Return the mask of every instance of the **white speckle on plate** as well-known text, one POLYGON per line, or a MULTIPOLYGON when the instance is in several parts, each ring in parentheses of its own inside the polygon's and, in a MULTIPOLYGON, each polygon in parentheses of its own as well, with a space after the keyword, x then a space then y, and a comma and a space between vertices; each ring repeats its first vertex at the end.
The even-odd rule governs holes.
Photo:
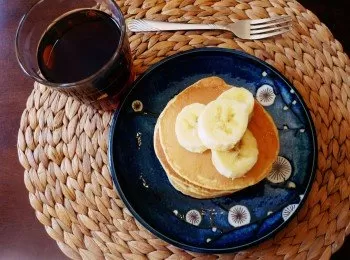
POLYGON ((268 211, 267 214, 267 216, 271 215, 273 212, 272 211, 268 211))
POLYGON ((264 77, 268 76, 267 75, 267 74, 264 70, 262 73, 263 78, 264 77))
POLYGON ((302 133, 306 132, 305 131, 305 129, 300 129, 299 131, 302 133))
POLYGON ((176 215, 178 215, 178 210, 173 210, 173 213, 176 215))
POLYGON ((142 133, 141 132, 137 132, 135 137, 137 142, 137 146, 139 150, 142 144, 142 133))
POLYGON ((212 240, 209 238, 207 238, 206 241, 208 243, 212 240))
POLYGON ((292 89, 291 88, 290 93, 294 94, 292 93, 294 93, 296 92, 292 89))
POLYGON ((293 182, 288 182, 287 186, 290 188, 296 188, 296 184, 293 182))
POLYGON ((302 195, 299 195, 301 201, 304 197, 304 194, 300 194, 302 195))
POLYGON ((215 232, 217 231, 217 228, 216 227, 212 227, 212 231, 215 232))
POLYGON ((297 103, 296 100, 293 100, 292 103, 294 105, 297 103))
POLYGON ((150 187, 149 186, 144 178, 142 174, 141 173, 140 177, 139 177, 142 182, 142 185, 146 188, 150 187))
POLYGON ((288 110, 289 109, 288 106, 284 106, 283 109, 284 110, 288 110))
POLYGON ((283 128, 284 130, 288 130, 289 129, 287 125, 284 125, 283 128))

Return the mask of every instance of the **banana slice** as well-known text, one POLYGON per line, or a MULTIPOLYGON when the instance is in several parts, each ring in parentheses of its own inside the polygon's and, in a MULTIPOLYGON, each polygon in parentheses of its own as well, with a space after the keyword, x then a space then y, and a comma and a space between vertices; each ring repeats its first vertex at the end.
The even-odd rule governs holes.
POLYGON ((250 115, 253 112, 254 106, 255 101, 253 96, 251 92, 246 89, 241 87, 237 87, 231 86, 232 87, 228 90, 222 93, 217 99, 228 99, 244 103, 248 106, 248 111, 250 115))
POLYGON ((227 99, 219 99, 221 100, 216 100, 209 103, 199 117, 198 122, 198 133, 199 137, 205 146, 211 149, 222 151, 226 151, 232 149, 237 142, 241 139, 247 128, 249 115, 247 106, 243 103, 234 101, 227 99))
POLYGON ((176 119, 175 126, 175 131, 177 139, 180 145, 187 150, 191 152, 200 153, 204 152, 207 148, 202 142, 198 136, 198 119, 200 115, 205 109, 205 105, 197 103, 193 103, 183 108, 178 115, 176 119))
POLYGON ((258 159, 258 155, 259 153, 256 140, 252 133, 248 130, 247 130, 239 144, 235 146, 232 150, 223 152, 217 151, 212 150, 212 160, 213 164, 219 173, 226 177, 234 179, 241 177, 246 173, 254 166, 258 159))

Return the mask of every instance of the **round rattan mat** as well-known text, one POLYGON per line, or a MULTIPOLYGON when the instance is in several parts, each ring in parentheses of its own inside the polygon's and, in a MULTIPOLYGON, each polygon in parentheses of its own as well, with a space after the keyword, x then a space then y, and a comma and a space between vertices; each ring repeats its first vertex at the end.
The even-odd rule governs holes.
POLYGON ((181 250, 157 238, 144 229, 130 214, 114 189, 107 165, 107 141, 111 113, 97 111, 59 93, 37 84, 28 99, 26 108, 21 119, 18 137, 18 157, 25 170, 24 181, 29 193, 29 199, 38 219, 44 226, 50 237, 57 241, 58 246, 68 257, 76 259, 193 259, 240 259, 265 257, 269 259, 328 259, 343 243, 345 236, 350 233, 349 225, 350 163, 350 62, 341 45, 315 15, 294 1, 278 0, 257 0, 244 3, 233 0, 172 0, 165 2, 161 0, 126 0, 118 2, 127 19, 131 17, 194 23, 226 23, 240 19, 259 18, 287 14, 293 17, 293 30, 283 36, 260 41, 248 41, 235 38, 230 33, 219 31, 206 31, 147 33, 130 34, 130 43, 134 58, 134 64, 138 74, 165 57, 188 49, 207 46, 240 49, 270 63, 288 78, 301 93, 311 112, 317 130, 319 158, 317 174, 310 194, 303 208, 287 227, 273 237, 258 246, 230 255, 204 255, 181 250))

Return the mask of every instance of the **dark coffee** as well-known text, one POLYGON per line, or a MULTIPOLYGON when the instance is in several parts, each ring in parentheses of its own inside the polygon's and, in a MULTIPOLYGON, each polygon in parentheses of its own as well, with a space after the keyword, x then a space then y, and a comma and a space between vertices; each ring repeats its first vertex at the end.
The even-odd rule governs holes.
MULTIPOLYGON (((101 11, 89 9, 82 9, 67 14, 61 17, 50 26, 44 34, 39 44, 37 54, 40 71, 47 80, 56 83, 71 83, 83 80, 96 73, 108 63, 116 52, 121 36, 121 31, 116 22, 107 14, 101 11)), ((131 75, 131 57, 128 44, 126 39, 126 43, 122 43, 122 47, 119 55, 111 67, 96 78, 93 82, 86 86, 82 86, 74 91, 80 91, 74 96, 81 96, 85 94, 92 101, 114 96, 119 95, 123 88, 130 83, 131 75)))

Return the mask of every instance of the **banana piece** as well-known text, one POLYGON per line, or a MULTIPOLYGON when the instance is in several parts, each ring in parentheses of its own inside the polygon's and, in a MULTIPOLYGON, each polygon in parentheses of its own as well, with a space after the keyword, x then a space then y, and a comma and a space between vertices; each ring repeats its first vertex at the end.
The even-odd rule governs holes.
POLYGON ((204 152, 207 148, 202 142, 198 136, 198 119, 200 115, 205 109, 205 105, 197 103, 193 103, 183 108, 178 115, 176 119, 175 126, 175 131, 177 139, 180 145, 187 150, 191 152, 200 153, 204 152))
POLYGON ((252 114, 254 107, 255 100, 251 92, 246 89, 241 87, 237 87, 231 86, 232 87, 228 90, 224 92, 217 98, 218 100, 223 99, 228 99, 244 103, 248 106, 248 111, 250 115, 252 114))
POLYGON ((247 128, 249 115, 247 105, 241 102, 234 101, 227 99, 221 99, 219 100, 215 100, 209 103, 199 117, 198 122, 198 135, 204 146, 214 150, 225 151, 232 149, 237 142, 241 139, 247 128))
POLYGON ((254 166, 258 159, 258 155, 259 153, 256 140, 252 133, 248 129, 243 136, 239 144, 235 146, 232 150, 226 151, 225 152, 217 151, 212 150, 212 160, 213 164, 219 173, 226 177, 234 179, 241 177, 246 173, 254 166))

